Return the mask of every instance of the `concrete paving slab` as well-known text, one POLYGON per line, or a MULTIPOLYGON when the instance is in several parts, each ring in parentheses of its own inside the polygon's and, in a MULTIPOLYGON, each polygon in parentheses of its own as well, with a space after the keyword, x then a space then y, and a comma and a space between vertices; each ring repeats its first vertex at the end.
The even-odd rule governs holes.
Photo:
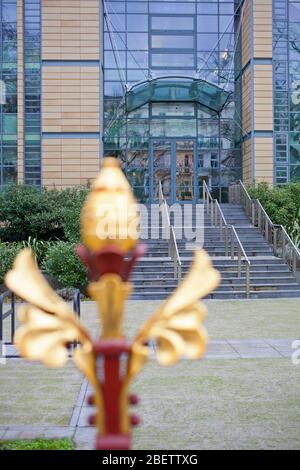
POLYGON ((240 358, 243 359, 254 359, 273 358, 282 358, 282 355, 278 352, 275 350, 271 351, 267 350, 269 351, 261 351, 257 352, 253 351, 248 351, 240 352, 240 358))
POLYGON ((82 428, 77 428, 74 435, 74 439, 75 445, 77 450, 94 450, 94 446, 96 434, 96 431, 94 427, 88 427, 84 428, 80 427, 82 428))
POLYGON ((81 409, 77 425, 79 427, 89 427, 88 419, 91 415, 95 414, 95 408, 93 407, 87 406, 83 406, 81 409))
POLYGON ((218 360, 229 359, 241 359, 241 357, 238 353, 234 352, 232 353, 225 354, 227 353, 221 354, 207 354, 204 359, 209 360, 213 360, 220 359, 218 360))
POLYGON ((72 413, 70 421, 70 426, 75 426, 75 428, 78 424, 78 422, 82 407, 80 406, 75 406, 72 413))

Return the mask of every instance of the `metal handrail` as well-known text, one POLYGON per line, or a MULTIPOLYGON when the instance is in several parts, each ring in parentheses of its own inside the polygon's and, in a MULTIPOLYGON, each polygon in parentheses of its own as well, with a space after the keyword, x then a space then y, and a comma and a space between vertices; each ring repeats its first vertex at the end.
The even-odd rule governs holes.
POLYGON ((178 248, 177 241, 174 228, 170 221, 169 208, 163 193, 162 184, 159 180, 159 201, 160 209, 162 216, 162 224, 165 237, 168 241, 168 253, 173 262, 174 268, 174 279, 181 281, 182 273, 182 264, 178 248))
POLYGON ((225 255, 228 256, 228 232, 229 226, 226 220, 222 210, 217 200, 214 200, 214 224, 215 226, 219 225, 220 235, 220 239, 223 240, 223 236, 224 234, 225 248, 225 255))
POLYGON ((208 187, 205 181, 203 181, 203 200, 204 208, 206 208, 207 215, 208 214, 210 214, 211 222, 214 226, 214 205, 212 196, 208 187))
POLYGON ((174 278, 178 280, 178 282, 181 281, 182 275, 182 263, 181 261, 179 252, 175 233, 174 228, 172 225, 170 228, 170 255, 173 261, 174 267, 174 278))
POLYGON ((229 193, 229 201, 232 203, 240 203, 254 226, 258 227, 266 240, 272 247, 274 255, 283 259, 290 269, 295 275, 300 267, 300 252, 288 234, 285 228, 281 225, 273 223, 266 211, 258 199, 252 199, 247 190, 243 182, 239 181, 239 183, 231 187, 229 193), (240 195, 238 199, 235 198, 236 194, 240 195), (251 203, 251 209, 249 209, 250 205, 249 200, 251 203), (236 187, 241 188, 237 191, 236 187))
POLYGON ((242 265, 245 264, 246 280, 246 297, 250 299, 250 273, 251 263, 240 240, 234 227, 228 224, 219 203, 216 199, 213 199, 209 189, 204 180, 203 185, 203 199, 207 214, 211 214, 211 224, 215 226, 219 226, 220 234, 220 238, 222 241, 224 236, 225 240, 225 256, 229 256, 229 235, 230 237, 231 258, 235 259, 235 241, 237 244, 237 259, 238 263, 237 267, 238 277, 240 280, 242 276, 242 265))
POLYGON ((245 263, 246 281, 246 297, 250 299, 250 275, 251 263, 247 255, 238 235, 234 226, 231 226, 231 231, 233 235, 231 238, 231 253, 235 253, 235 245, 234 240, 236 240, 237 241, 238 251, 237 255, 238 259, 238 278, 241 279, 242 275, 242 261, 246 262, 245 263))

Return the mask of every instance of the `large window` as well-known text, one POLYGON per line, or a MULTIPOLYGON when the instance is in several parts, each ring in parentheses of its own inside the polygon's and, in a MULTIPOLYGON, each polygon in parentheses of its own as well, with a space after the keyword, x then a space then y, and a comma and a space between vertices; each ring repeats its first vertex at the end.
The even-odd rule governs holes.
POLYGON ((1 121, 0 126, 1 130, 0 151, 0 184, 5 185, 17 181, 17 4, 16 0, 0 0, 1 32, 1 37, 0 46, 2 59, 0 65, 1 79, 4 85, 2 85, 3 102, 1 104, 1 121))

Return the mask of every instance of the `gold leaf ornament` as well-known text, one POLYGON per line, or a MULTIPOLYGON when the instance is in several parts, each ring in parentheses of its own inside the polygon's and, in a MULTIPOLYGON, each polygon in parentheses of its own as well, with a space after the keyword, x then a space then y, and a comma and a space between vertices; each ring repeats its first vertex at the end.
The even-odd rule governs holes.
POLYGON ((104 158, 102 169, 92 186, 92 190, 88 196, 84 205, 81 215, 81 227, 82 241, 92 252, 96 252, 110 245, 117 247, 124 252, 129 252, 135 247, 139 238, 140 230, 140 216, 137 204, 129 184, 120 167, 119 161, 115 158, 104 158))
POLYGON ((206 330, 203 326, 203 322, 206 315, 206 309, 204 304, 198 304, 198 299, 203 298, 217 287, 220 281, 220 274, 212 265, 209 257, 205 250, 195 252, 194 260, 189 272, 181 284, 174 293, 145 324, 135 339, 132 348, 132 354, 128 373, 132 377, 140 371, 148 357, 150 352, 149 342, 155 339, 157 361, 162 365, 168 366, 176 363, 181 358, 197 359, 205 354, 208 339, 206 330))
POLYGON ((22 324, 16 332, 14 341, 21 355, 29 360, 38 360, 50 367, 62 367, 68 360, 68 345, 76 341, 81 344, 73 355, 73 360, 77 365, 91 380, 95 380, 95 367, 93 355, 93 345, 89 335, 69 306, 56 294, 38 269, 31 250, 25 248, 16 258, 12 270, 7 273, 5 280, 6 286, 29 304, 19 307, 18 315, 22 324))

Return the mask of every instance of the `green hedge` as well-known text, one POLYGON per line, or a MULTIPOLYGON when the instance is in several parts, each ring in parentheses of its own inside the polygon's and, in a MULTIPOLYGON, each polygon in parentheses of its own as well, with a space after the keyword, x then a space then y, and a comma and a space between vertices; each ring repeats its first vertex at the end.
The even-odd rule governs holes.
POLYGON ((291 183, 281 187, 270 188, 266 183, 261 183, 256 186, 249 186, 249 193, 252 198, 259 199, 273 223, 283 225, 299 246, 300 242, 300 183, 291 183))
POLYGON ((24 246, 20 243, 0 243, 0 283, 3 283, 4 277, 7 272, 12 268, 14 260, 17 255, 21 250, 24 246))
POLYGON ((62 287, 69 288, 78 288, 83 289, 87 284, 87 271, 81 261, 75 253, 76 244, 60 241, 50 246, 46 252, 45 259, 43 263, 43 267, 46 273, 58 280, 62 287))
POLYGON ((80 187, 61 190, 53 189, 49 190, 45 189, 40 190, 36 187, 23 185, 11 185, 4 188, 0 191, 0 241, 6 242, 22 241, 26 241, 30 238, 45 241, 59 239, 72 242, 78 242, 80 238, 80 214, 83 204, 88 192, 88 187, 80 187))

